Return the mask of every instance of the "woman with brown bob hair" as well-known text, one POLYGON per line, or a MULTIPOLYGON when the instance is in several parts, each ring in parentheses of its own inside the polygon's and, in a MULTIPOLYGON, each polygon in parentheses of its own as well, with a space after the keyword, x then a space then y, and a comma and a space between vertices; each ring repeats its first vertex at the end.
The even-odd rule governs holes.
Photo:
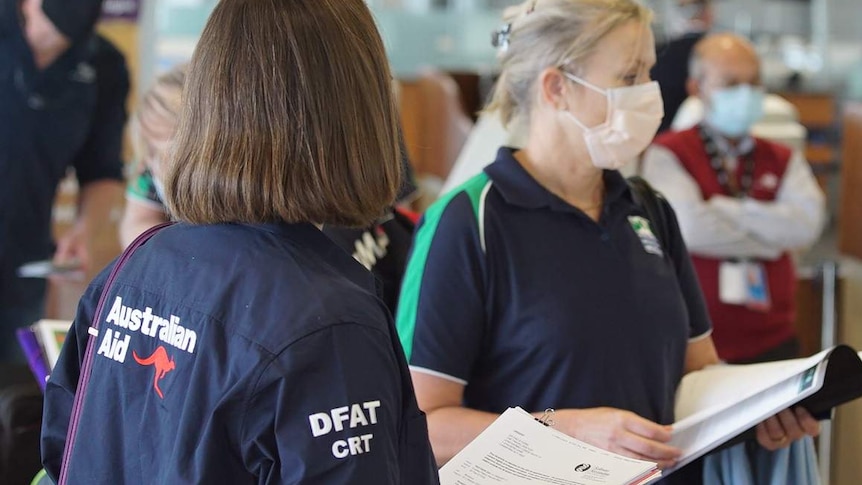
POLYGON ((189 68, 177 137, 165 169, 165 197, 171 213, 181 221, 130 247, 112 276, 104 271, 85 293, 61 356, 48 383, 42 439, 43 459, 48 473, 61 483, 437 483, 424 417, 417 407, 408 371, 389 314, 377 297, 372 275, 319 231, 321 224, 367 226, 393 202, 400 178, 396 117, 386 56, 370 13, 362 0, 221 0, 207 23, 189 68))

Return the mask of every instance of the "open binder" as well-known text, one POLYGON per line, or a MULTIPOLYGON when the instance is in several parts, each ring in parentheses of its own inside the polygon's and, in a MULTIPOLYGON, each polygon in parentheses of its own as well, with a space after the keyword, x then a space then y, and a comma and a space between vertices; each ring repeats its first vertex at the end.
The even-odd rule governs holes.
POLYGON ((674 469, 664 471, 668 474, 711 451, 749 439, 755 439, 754 429, 757 424, 789 407, 802 406, 818 419, 828 419, 833 408, 862 396, 862 354, 845 345, 839 345, 808 358, 749 365, 728 365, 714 366, 686 375, 678 389, 676 405, 676 417, 671 444, 683 449, 683 456, 674 469))

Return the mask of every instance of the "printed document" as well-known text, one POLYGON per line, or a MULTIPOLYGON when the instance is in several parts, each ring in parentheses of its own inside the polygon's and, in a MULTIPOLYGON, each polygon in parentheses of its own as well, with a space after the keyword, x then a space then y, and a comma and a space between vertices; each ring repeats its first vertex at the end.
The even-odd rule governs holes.
POLYGON ((603 450, 579 441, 543 424, 521 408, 510 408, 440 470, 441 485, 528 484, 575 485, 624 485, 645 484, 659 478, 661 474, 655 463, 628 458, 603 450))

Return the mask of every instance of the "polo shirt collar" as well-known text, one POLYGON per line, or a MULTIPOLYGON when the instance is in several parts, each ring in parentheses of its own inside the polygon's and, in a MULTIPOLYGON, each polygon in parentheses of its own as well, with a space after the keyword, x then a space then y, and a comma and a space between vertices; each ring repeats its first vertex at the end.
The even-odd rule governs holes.
POLYGON ((258 228, 277 235, 283 236, 292 244, 300 247, 304 250, 315 254, 326 264, 332 267, 339 273, 344 275, 355 284, 374 295, 379 294, 375 276, 315 226, 309 223, 268 223, 257 225, 249 225, 249 227, 258 228))
MULTIPOLYGON (((509 147, 501 147, 498 152, 495 162, 488 166, 484 170, 506 202, 512 205, 528 209, 538 209, 547 208, 553 211, 564 212, 581 212, 581 211, 548 190, 532 177, 514 156, 517 149, 509 147)), ((603 175, 606 190, 604 203, 605 207, 614 202, 624 197, 632 200, 626 179, 616 170, 604 170, 603 175)))

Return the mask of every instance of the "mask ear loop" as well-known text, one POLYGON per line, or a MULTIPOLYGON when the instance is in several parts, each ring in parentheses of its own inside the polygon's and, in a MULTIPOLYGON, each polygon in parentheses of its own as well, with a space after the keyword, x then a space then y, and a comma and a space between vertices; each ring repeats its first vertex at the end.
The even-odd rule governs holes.
POLYGON ((577 76, 566 71, 561 69, 562 74, 567 78, 572 81, 582 85, 600 94, 607 96, 607 90, 601 88, 577 76))
MULTIPOLYGON (((585 133, 590 129, 582 122, 570 111, 566 108, 557 108, 558 114, 559 114, 567 118, 573 122, 585 133)), ((567 74, 563 70, 564 77, 568 78, 567 74)))
POLYGON ((585 133, 600 127, 608 123, 609 122, 612 109, 612 104, 610 96, 608 94, 608 90, 600 88, 593 84, 560 68, 560 71, 564 77, 591 90, 603 95, 606 99, 606 116, 605 121, 591 128, 587 126, 582 122, 572 113, 567 110, 560 110, 580 127, 585 133))

